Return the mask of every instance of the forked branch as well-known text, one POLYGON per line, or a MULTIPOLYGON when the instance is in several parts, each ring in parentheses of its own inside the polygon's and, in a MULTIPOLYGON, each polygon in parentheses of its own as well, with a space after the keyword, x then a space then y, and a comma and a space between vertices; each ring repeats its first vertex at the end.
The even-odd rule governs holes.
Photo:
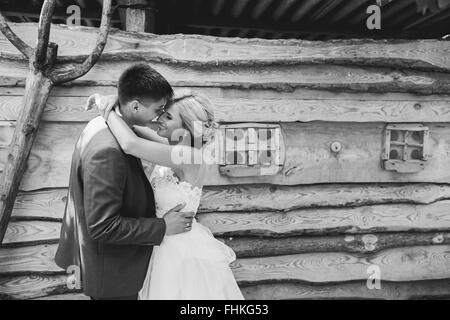
POLYGON ((16 35, 10 28, 4 16, 0 13, 0 30, 3 34, 28 60, 32 55, 33 53, 33 49, 29 46, 16 35))
POLYGON ((110 27, 112 11, 111 0, 103 0, 103 7, 102 16, 99 34, 97 40, 96 46, 92 52, 81 65, 79 65, 72 70, 51 75, 51 78, 54 84, 59 84, 71 81, 83 76, 93 67, 100 57, 105 47, 110 27))
POLYGON ((37 46, 35 52, 35 60, 36 66, 41 66, 45 63, 47 55, 47 50, 49 41, 51 24, 52 19, 55 5, 55 0, 45 0, 45 1, 42 7, 38 27, 38 37, 37 46))

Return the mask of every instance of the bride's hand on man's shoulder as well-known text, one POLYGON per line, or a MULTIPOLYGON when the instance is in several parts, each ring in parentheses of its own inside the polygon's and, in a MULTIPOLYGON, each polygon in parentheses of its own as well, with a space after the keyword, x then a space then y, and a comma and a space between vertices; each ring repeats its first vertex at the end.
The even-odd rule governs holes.
POLYGON ((86 111, 90 110, 95 107, 97 107, 97 109, 100 115, 106 120, 107 120, 110 113, 113 108, 118 105, 118 96, 116 95, 108 95, 92 94, 94 95, 89 96, 85 108, 86 111))

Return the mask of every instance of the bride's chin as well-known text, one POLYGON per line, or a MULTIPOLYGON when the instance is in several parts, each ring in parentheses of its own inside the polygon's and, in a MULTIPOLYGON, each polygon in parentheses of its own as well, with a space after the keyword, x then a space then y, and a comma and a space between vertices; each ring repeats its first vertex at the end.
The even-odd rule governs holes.
POLYGON ((155 132, 161 137, 166 138, 167 138, 167 136, 165 130, 159 129, 155 132))

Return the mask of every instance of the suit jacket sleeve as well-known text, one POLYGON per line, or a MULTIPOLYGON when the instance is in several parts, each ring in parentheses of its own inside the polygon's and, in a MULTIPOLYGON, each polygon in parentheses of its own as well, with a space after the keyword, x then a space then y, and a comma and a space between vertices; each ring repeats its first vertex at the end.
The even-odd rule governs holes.
POLYGON ((123 192, 125 186, 126 172, 126 164, 124 159, 119 150, 112 148, 99 150, 89 157, 83 165, 84 206, 88 231, 90 236, 95 240, 106 243, 117 244, 158 245, 162 242, 166 228, 164 219, 160 218, 132 218, 121 216, 123 192))

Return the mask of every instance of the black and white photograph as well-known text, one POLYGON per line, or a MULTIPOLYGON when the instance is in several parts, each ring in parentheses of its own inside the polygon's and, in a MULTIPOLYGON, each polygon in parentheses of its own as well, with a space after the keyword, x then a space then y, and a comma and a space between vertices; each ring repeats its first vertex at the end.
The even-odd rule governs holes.
POLYGON ((271 300, 450 300, 450 0, 0 0, 0 300, 184 300, 185 304, 170 309, 181 316, 271 315, 271 300), (205 307, 206 300, 221 304, 205 307))

